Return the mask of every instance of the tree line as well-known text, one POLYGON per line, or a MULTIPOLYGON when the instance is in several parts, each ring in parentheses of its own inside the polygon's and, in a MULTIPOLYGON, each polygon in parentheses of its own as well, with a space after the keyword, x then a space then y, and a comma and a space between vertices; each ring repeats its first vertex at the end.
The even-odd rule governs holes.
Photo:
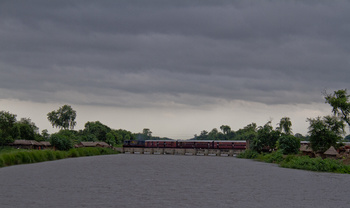
POLYGON ((332 146, 337 147, 342 145, 341 141, 350 141, 350 135, 345 136, 344 139, 346 123, 350 126, 350 107, 349 96, 346 89, 342 89, 330 93, 324 92, 325 102, 329 104, 332 108, 332 114, 323 117, 307 118, 309 125, 308 130, 308 135, 304 136, 299 133, 293 135, 292 128, 292 123, 289 117, 283 117, 275 129, 271 126, 271 120, 264 125, 258 127, 256 123, 249 124, 243 128, 236 131, 234 131, 227 125, 221 125, 220 127, 221 133, 216 127, 209 132, 204 129, 199 135, 195 134, 192 140, 249 140, 251 149, 258 152, 266 151, 270 151, 274 149, 281 149, 285 154, 296 153, 299 151, 301 140, 309 141, 313 150, 317 152, 323 152, 332 146))
POLYGON ((75 121, 77 113, 70 105, 63 105, 62 107, 47 114, 47 118, 53 127, 59 128, 59 131, 50 135, 46 129, 39 133, 39 128, 28 118, 22 118, 17 121, 17 115, 4 111, 0 111, 0 146, 3 146, 7 145, 15 140, 25 140, 48 141, 59 150, 67 150, 73 147, 73 145, 84 141, 102 141, 107 143, 112 146, 123 144, 124 140, 146 140, 153 139, 157 140, 164 139, 170 139, 151 136, 153 135, 149 128, 144 128, 142 133, 133 133, 129 131, 121 129, 113 129, 104 124, 99 121, 89 121, 84 124, 84 129, 77 131, 73 129, 76 125, 76 121, 75 121))
MULTIPOLYGON (((346 124, 350 125, 350 107, 349 96, 346 90, 339 90, 329 94, 325 92, 324 94, 325 102, 329 104, 332 108, 332 115, 322 117, 308 118, 309 126, 308 136, 304 136, 299 134, 292 135, 292 123, 289 117, 283 117, 280 121, 277 128, 273 128, 270 121, 264 125, 259 127, 254 123, 249 124, 241 129, 234 131, 227 125, 220 126, 221 133, 215 128, 209 132, 203 130, 199 135, 195 135, 192 139, 201 140, 250 140, 251 148, 259 152, 269 149, 280 148, 286 149, 291 148, 286 152, 292 152, 297 150, 301 140, 309 140, 314 151, 325 151, 331 146, 337 146, 339 142, 344 138, 346 124)), ((152 136, 152 132, 147 128, 143 129, 143 133, 133 133, 129 131, 121 129, 113 129, 98 121, 90 121, 85 124, 83 130, 76 131, 74 128, 76 124, 76 112, 70 105, 64 105, 57 110, 47 113, 47 119, 53 126, 60 129, 58 132, 50 135, 46 129, 39 133, 39 128, 28 118, 22 118, 17 121, 17 115, 4 111, 0 111, 0 146, 6 145, 17 139, 21 139, 41 141, 50 141, 52 145, 59 149, 65 150, 71 148, 76 143, 83 141, 103 141, 111 145, 116 145, 121 144, 126 140, 171 139, 152 136)), ((350 139, 349 135, 344 139, 350 139)))

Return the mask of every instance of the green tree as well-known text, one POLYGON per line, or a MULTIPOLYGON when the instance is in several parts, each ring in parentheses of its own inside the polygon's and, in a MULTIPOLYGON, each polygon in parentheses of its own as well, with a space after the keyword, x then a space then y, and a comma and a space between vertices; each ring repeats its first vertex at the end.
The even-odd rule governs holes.
POLYGON ((35 125, 35 123, 30 120, 32 119, 26 118, 21 118, 21 120, 15 123, 13 127, 12 136, 15 139, 33 140, 37 140, 40 138, 38 132, 39 128, 35 125))
POLYGON ((289 117, 285 117, 281 118, 279 125, 278 123, 279 127, 276 129, 282 133, 285 132, 283 133, 290 135, 288 134, 292 134, 292 130, 291 125, 292 127, 292 122, 291 122, 289 117))
POLYGON ((72 109, 72 107, 68 105, 65 105, 61 107, 56 111, 49 112, 47 115, 48 120, 50 121, 53 127, 57 127, 61 129, 74 129, 74 127, 76 124, 75 120, 76 118, 76 111, 72 109))
POLYGON ((223 135, 221 134, 219 134, 220 139, 222 136, 225 140, 234 139, 232 138, 236 135, 235 134, 232 130, 231 132, 231 127, 227 125, 221 125, 220 128, 223 133, 223 135))
POLYGON ((256 138, 257 134, 257 125, 256 123, 253 123, 249 124, 242 129, 239 129, 236 133, 236 134, 235 138, 238 140, 248 140, 252 141, 256 138))
POLYGON ((253 139, 251 143, 251 148, 256 151, 258 152, 262 152, 263 150, 267 150, 274 149, 276 145, 276 143, 280 136, 280 132, 278 131, 273 130, 273 129, 271 125, 271 121, 269 121, 263 126, 258 129, 256 138, 253 139))
POLYGON ((308 136, 303 136, 302 134, 298 133, 297 133, 294 135, 297 139, 298 137, 301 141, 305 141, 309 140, 308 136))
POLYGON ((87 122, 85 125, 84 133, 85 135, 86 136, 92 140, 106 141, 107 137, 106 136, 111 130, 111 128, 103 124, 99 121, 94 121, 96 122, 87 122), (94 138, 96 139, 93 139, 94 138))
POLYGON ((110 132, 106 134, 106 140, 105 142, 112 146, 114 146, 116 143, 116 139, 117 139, 114 134, 113 132, 110 132))
POLYGON ((136 140, 136 135, 131 132, 126 130, 120 129, 116 130, 112 130, 112 132, 114 135, 116 139, 116 144, 121 144, 126 140, 136 140))
POLYGON ((49 140, 50 134, 49 134, 47 129, 42 130, 42 133, 41 134, 44 140, 49 140))
POLYGON ((347 90, 342 89, 337 91, 336 92, 335 90, 333 94, 327 94, 325 91, 325 102, 329 104, 333 107, 332 112, 335 114, 333 115, 337 115, 350 126, 350 104, 349 99, 350 95, 347 94, 347 90))
POLYGON ((217 129, 215 128, 211 130, 208 135, 208 139, 211 140, 218 140, 219 136, 218 138, 219 134, 217 133, 219 133, 217 129))
POLYGON ((300 139, 294 136, 286 134, 283 134, 278 140, 278 149, 282 150, 282 153, 285 154, 296 154, 299 152, 300 146, 300 139))
POLYGON ((226 125, 221 125, 220 128, 222 130, 223 134, 227 135, 228 134, 232 131, 231 130, 230 126, 226 125))
POLYGON ((16 122, 16 115, 5 111, 0 111, 0 144, 1 146, 6 145, 14 141, 13 134, 14 126, 16 122))
POLYGON ((58 150, 66 151, 72 148, 73 148, 73 142, 69 137, 62 134, 57 133, 50 135, 50 141, 51 145, 57 149, 58 150))
POLYGON ((336 143, 342 138, 341 135, 343 135, 345 126, 344 121, 335 116, 325 116, 322 120, 321 117, 314 118, 316 119, 308 118, 307 120, 310 124, 309 128, 308 126, 310 137, 310 143, 313 150, 323 152, 330 148, 332 146, 336 146, 336 143))
POLYGON ((143 135, 144 140, 148 140, 152 139, 152 132, 149 130, 151 129, 145 128, 143 130, 142 136, 143 135))

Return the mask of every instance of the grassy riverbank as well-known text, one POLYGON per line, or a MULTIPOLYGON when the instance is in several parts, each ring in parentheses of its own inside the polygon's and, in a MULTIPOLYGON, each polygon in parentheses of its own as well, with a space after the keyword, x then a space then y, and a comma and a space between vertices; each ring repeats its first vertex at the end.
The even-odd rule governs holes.
POLYGON ((0 167, 22 164, 34 163, 61 159, 75 157, 91 156, 98 155, 116 154, 119 152, 109 148, 91 147, 86 147, 82 148, 75 148, 68 151, 41 150, 28 150, 8 148, 0 148, 0 167))
POLYGON ((283 155, 281 151, 277 151, 272 153, 264 154, 259 154, 256 152, 248 150, 243 153, 237 156, 240 158, 254 159, 259 161, 279 164, 280 167, 298 169, 314 171, 322 172, 343 173, 350 174, 350 165, 345 165, 341 160, 329 159, 315 158, 311 158, 307 156, 295 155, 283 155))

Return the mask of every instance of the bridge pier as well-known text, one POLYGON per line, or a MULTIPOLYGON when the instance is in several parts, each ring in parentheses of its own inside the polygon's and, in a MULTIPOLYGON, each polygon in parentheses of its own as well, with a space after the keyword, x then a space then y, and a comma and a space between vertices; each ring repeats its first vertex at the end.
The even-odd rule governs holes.
POLYGON ((165 154, 170 155, 180 155, 207 156, 234 156, 244 151, 244 149, 196 149, 166 148, 140 148, 124 147, 122 151, 123 153, 128 154, 146 154, 150 155, 152 154, 157 155, 161 155, 165 154))

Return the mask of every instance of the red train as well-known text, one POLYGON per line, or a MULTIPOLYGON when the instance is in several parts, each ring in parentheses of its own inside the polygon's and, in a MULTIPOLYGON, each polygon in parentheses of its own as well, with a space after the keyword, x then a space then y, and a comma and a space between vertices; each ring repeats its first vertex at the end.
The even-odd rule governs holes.
POLYGON ((176 140, 148 140, 144 141, 140 141, 138 142, 132 141, 125 141, 123 147, 133 147, 154 148, 182 148, 203 149, 245 149, 247 148, 246 141, 242 140, 224 140, 226 141, 218 140, 188 140, 184 141, 180 140, 174 141, 176 140))

